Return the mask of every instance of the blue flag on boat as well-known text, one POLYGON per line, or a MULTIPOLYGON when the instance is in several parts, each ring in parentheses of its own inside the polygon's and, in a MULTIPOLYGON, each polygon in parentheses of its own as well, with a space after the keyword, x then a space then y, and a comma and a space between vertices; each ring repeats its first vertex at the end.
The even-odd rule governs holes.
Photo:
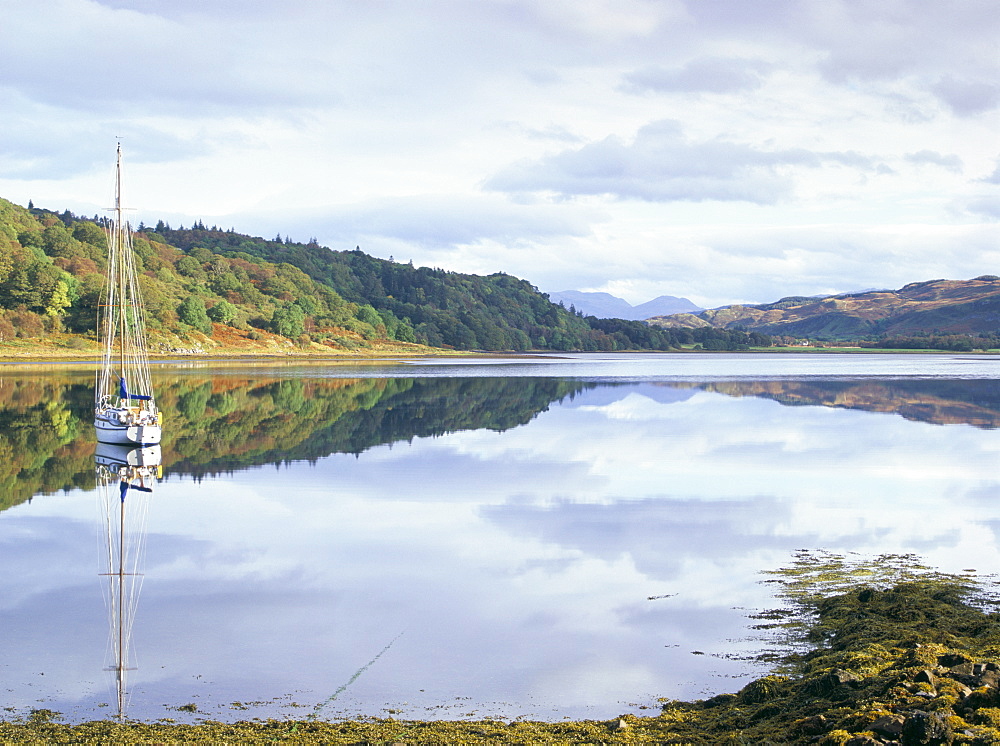
POLYGON ((119 397, 123 400, 133 400, 148 401, 153 400, 151 396, 133 394, 129 395, 127 388, 125 379, 122 375, 119 382, 119 397))
POLYGON ((150 493, 153 492, 151 488, 136 484, 131 484, 124 480, 120 480, 119 488, 121 501, 124 502, 126 494, 129 489, 150 493))

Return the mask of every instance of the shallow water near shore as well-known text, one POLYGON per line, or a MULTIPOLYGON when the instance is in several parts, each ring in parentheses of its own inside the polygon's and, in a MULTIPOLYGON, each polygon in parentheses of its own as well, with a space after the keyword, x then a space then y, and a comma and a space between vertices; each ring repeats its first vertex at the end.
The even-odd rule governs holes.
MULTIPOLYGON (((655 712, 661 697, 691 699, 736 689, 761 671, 738 658, 755 647, 745 614, 772 604, 758 573, 784 565, 802 547, 866 555, 913 552, 945 571, 993 572, 999 565, 1000 359, 981 356, 919 355, 649 354, 382 360, 361 365, 157 365, 154 382, 167 417, 160 478, 149 499, 141 584, 132 639, 127 716, 140 719, 379 716, 427 718, 501 717, 553 720, 655 712)), ((9 715, 45 706, 73 721, 112 716, 116 707, 106 652, 109 629, 99 578, 102 550, 90 412, 92 375, 48 365, 44 373, 0 370, 0 479, 6 488, 0 520, 0 625, 0 663, 9 715)))

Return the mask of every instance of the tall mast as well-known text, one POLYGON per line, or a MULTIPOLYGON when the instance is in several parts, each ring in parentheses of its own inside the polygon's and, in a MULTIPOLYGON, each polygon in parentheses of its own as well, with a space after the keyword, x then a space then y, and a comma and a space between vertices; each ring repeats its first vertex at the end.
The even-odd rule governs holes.
MULTIPOLYGON (((121 268, 121 262, 125 259, 123 255, 124 249, 124 240, 123 233, 124 227, 121 200, 122 172, 122 155, 120 141, 117 146, 116 170, 114 248, 117 255, 117 267, 121 268)), ((123 291, 123 284, 119 275, 119 321, 120 327, 119 342, 120 376, 125 377, 126 295, 123 291)), ((128 407, 128 400, 123 404, 128 407)))

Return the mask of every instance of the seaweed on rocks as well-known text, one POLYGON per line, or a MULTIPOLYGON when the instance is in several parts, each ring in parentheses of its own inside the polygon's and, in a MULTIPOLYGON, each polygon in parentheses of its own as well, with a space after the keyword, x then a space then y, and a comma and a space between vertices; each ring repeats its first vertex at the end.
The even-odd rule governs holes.
POLYGON ((786 568, 769 573, 784 607, 755 615, 771 647, 761 655, 773 664, 771 673, 746 684, 739 692, 693 702, 665 701, 657 717, 622 715, 604 721, 546 722, 481 720, 471 721, 415 721, 391 719, 219 722, 205 721, 196 724, 91 722, 77 725, 58 724, 56 712, 37 711, 31 717, 0 723, 0 743, 377 743, 514 743, 803 744, 834 746, 1000 745, 1000 616, 992 579, 969 572, 947 575, 923 566, 913 555, 888 555, 868 560, 848 560, 836 554, 803 552, 786 568))

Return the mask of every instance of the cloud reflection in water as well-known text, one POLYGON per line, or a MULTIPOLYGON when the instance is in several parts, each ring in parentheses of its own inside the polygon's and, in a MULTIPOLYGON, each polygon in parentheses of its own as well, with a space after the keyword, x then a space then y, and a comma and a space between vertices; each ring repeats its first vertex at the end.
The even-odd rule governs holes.
MULTIPOLYGON (((812 548, 865 553, 916 552, 945 570, 1000 568, 996 538, 998 430, 962 425, 937 425, 883 413, 829 406, 786 406, 771 397, 707 391, 705 386, 635 383, 584 390, 508 431, 462 430, 305 462, 259 467, 195 481, 172 477, 160 485, 150 519, 146 582, 135 634, 144 662, 135 677, 135 716, 163 716, 162 703, 195 701, 218 717, 307 713, 279 703, 233 714, 226 703, 288 697, 312 705, 326 698, 401 631, 404 636, 323 714, 381 714, 387 706, 415 716, 608 717, 663 696, 683 698, 736 689, 750 670, 712 655, 746 648, 744 608, 769 603, 757 573, 786 563, 793 549, 812 548)), ((22 514, 62 516, 84 533, 89 506, 60 498, 11 509, 3 520, 25 520, 22 514)), ((47 568, 54 550, 45 543, 18 546, 28 562, 47 568)), ((9 607, 3 621, 24 610, 48 594, 9 607)))

